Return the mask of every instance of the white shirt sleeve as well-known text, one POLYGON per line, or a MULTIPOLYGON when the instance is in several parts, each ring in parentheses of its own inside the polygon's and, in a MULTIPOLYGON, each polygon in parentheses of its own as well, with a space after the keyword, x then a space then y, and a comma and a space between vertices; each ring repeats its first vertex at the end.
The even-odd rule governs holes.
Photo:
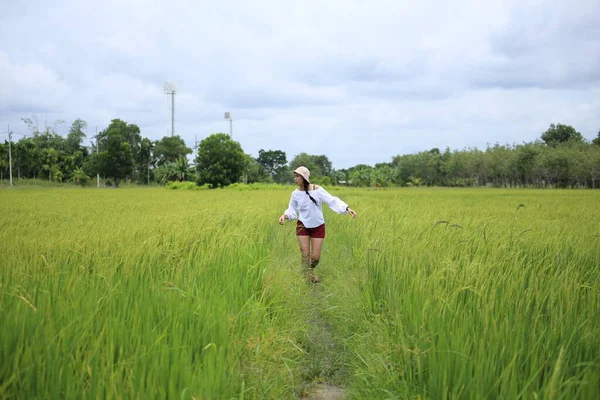
POLYGON ((292 195, 287 209, 284 212, 285 215, 287 215, 289 220, 294 220, 298 218, 294 200, 293 195, 292 195))
POLYGON ((328 205, 331 210, 339 214, 347 214, 346 208, 349 206, 347 204, 337 197, 330 195, 326 190, 319 186, 318 192, 323 202, 328 205))

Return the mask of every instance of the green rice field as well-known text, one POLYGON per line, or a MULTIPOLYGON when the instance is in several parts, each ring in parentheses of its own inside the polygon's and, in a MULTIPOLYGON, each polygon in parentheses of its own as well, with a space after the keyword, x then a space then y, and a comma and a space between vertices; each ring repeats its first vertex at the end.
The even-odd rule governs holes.
POLYGON ((287 207, 292 187, 265 187, 259 190, 228 189, 193 191, 152 188, 10 188, 0 190, 0 399, 293 399, 309 396, 320 383, 339 387, 348 399, 600 399, 600 191, 406 188, 388 190, 328 188, 358 212, 357 220, 325 210, 327 233, 318 270, 323 282, 317 285, 308 283, 302 273, 293 222, 279 226, 276 220, 287 207))

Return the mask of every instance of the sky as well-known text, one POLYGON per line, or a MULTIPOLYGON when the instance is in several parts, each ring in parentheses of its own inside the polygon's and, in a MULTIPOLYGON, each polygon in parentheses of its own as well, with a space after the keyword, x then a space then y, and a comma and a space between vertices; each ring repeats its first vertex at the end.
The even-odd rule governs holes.
POLYGON ((600 132, 600 0, 501 1, 493 0, 428 1, 342 0, 293 2, 260 0, 239 1, 65 0, 19 2, 0 0, 0 140, 5 139, 8 127, 17 134, 29 133, 21 119, 33 115, 49 125, 64 120, 56 129, 65 136, 71 123, 79 117, 88 123, 88 139, 117 118, 140 127, 142 135, 156 141, 171 134, 171 98, 164 93, 164 82, 175 83, 175 132, 191 147, 213 133, 229 133, 230 123, 224 119, 224 112, 232 113, 233 139, 240 143, 245 152, 257 158, 259 149, 284 150, 289 161, 300 152, 327 156, 335 169, 391 161, 393 156, 437 148, 463 149, 534 141, 554 122, 571 125, 590 141, 600 132))

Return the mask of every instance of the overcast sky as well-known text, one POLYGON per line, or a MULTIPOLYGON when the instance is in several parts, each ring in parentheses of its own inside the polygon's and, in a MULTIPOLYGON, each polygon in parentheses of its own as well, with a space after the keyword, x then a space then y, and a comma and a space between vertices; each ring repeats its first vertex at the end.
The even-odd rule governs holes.
POLYGON ((189 146, 215 132, 229 132, 229 123, 222 118, 225 111, 233 113, 233 138, 240 142, 245 152, 257 157, 259 149, 284 150, 289 160, 301 152, 327 155, 337 169, 364 163, 390 162, 393 156, 449 146, 452 150, 468 147, 485 148, 487 143, 519 143, 536 139, 552 122, 572 125, 588 139, 594 139, 600 129, 600 0, 502 1, 382 1, 281 1, 87 0, 19 1, 0 0, 0 131, 28 132, 20 119, 35 114, 42 121, 66 120, 58 131, 64 135, 75 118, 89 122, 88 137, 117 118, 139 125, 143 135, 155 141, 170 133, 170 101, 164 93, 164 82, 175 82, 175 133, 181 135, 189 146))

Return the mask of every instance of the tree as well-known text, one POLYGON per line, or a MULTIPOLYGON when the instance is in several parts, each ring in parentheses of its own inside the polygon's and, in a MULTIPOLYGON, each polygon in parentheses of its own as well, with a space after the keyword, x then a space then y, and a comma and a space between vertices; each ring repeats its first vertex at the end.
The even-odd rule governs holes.
POLYGON ((556 147, 560 143, 569 141, 582 142, 584 137, 571 126, 565 125, 559 123, 558 125, 550 124, 550 128, 541 135, 541 139, 549 146, 556 147))
POLYGON ((292 171, 301 166, 307 167, 310 171, 312 176, 318 176, 322 175, 321 171, 317 166, 312 157, 312 156, 304 152, 302 152, 294 157, 290 162, 289 166, 292 171))
POLYGON ((310 155, 304 152, 295 156, 293 160, 290 163, 290 169, 293 170, 300 166, 304 166, 308 168, 311 172, 311 179, 314 175, 314 177, 318 179, 323 176, 331 176, 333 170, 332 165, 328 158, 324 155, 310 155))
POLYGON ((333 171, 332 163, 330 161, 327 157, 326 155, 313 155, 312 158, 314 163, 316 164, 320 171, 321 175, 326 176, 330 176, 333 171))
POLYGON ((533 171, 536 164, 536 158, 538 154, 538 150, 535 145, 529 144, 525 144, 521 146, 517 146, 516 153, 517 154, 516 161, 516 166, 518 173, 518 178, 520 182, 524 185, 531 184, 533 171))
POLYGON ((32 115, 31 117, 23 118, 22 117, 22 121, 27 125, 29 130, 34 136, 41 135, 57 135, 57 130, 58 126, 64 123, 64 120, 56 120, 51 127, 47 125, 47 121, 44 122, 43 130, 40 131, 40 125, 38 119, 36 115, 32 115))
POLYGON ((41 131, 40 126, 37 116, 33 115, 31 117, 22 119, 27 126, 32 135, 31 140, 34 145, 37 149, 37 160, 35 163, 36 170, 33 171, 33 175, 39 175, 43 170, 47 173, 48 180, 52 180, 52 171, 56 170, 57 164, 62 157, 65 147, 66 149, 65 140, 56 131, 58 126, 65 122, 62 120, 56 120, 52 126, 49 127, 46 120, 41 131))
POLYGON ((599 129, 598 134, 596 138, 592 140, 592 144, 600 146, 600 131, 599 129))
POLYGON ((155 170, 155 176, 158 182, 162 184, 165 184, 172 181, 175 181, 177 176, 176 165, 173 163, 168 163, 157 167, 155 170))
POLYGON ((418 186, 416 187, 423 185, 423 181, 421 178, 417 177, 411 176, 408 181, 407 186, 418 186))
POLYGON ((385 164, 378 164, 375 169, 372 170, 371 177, 371 185, 375 187, 386 187, 390 186, 394 183, 396 171, 392 166, 385 164))
POLYGON ((189 162, 185 156, 180 156, 175 162, 164 164, 160 166, 156 169, 156 175, 159 182, 164 184, 173 181, 177 181, 181 182, 191 180, 194 178, 194 174, 192 168, 190 168, 189 162))
POLYGON ((137 167, 140 172, 140 176, 142 171, 146 171, 146 177, 145 181, 148 185, 150 182, 150 175, 151 177, 150 168, 152 165, 153 167, 156 160, 153 155, 154 151, 154 142, 147 138, 142 138, 140 145, 140 149, 139 156, 137 162, 137 167))
POLYGON ((18 175, 35 179, 37 174, 41 168, 40 150, 33 139, 29 137, 23 138, 17 142, 16 148, 18 175))
POLYGON ((192 149, 186 146, 185 142, 180 136, 176 135, 177 136, 165 136, 154 144, 154 155, 157 161, 157 165, 161 165, 174 162, 181 157, 184 157, 192 153, 192 149))
POLYGON ((98 135, 98 144, 100 152, 91 154, 86 172, 94 174, 99 173, 114 180, 114 186, 118 187, 120 181, 132 173, 134 165, 134 155, 133 148, 137 148, 138 153, 139 151, 141 139, 139 127, 136 125, 127 123, 118 119, 114 119, 108 127, 98 135))
POLYGON ((264 171, 261 170, 261 167, 255 158, 248 154, 244 154, 244 168, 242 176, 242 182, 247 184, 261 181, 264 177, 264 171))
POLYGON ((244 153, 239 143, 231 139, 229 135, 222 133, 217 133, 208 137, 201 141, 198 150, 198 154, 195 159, 196 167, 198 174, 198 183, 201 185, 208 184, 215 188, 221 186, 227 186, 235 182, 238 182, 244 170, 244 153))
POLYGON ((181 156, 174 162, 176 174, 176 179, 181 182, 189 180, 193 180, 194 176, 194 173, 187 158, 185 156, 181 156))
POLYGON ((88 175, 80 168, 76 168, 74 171, 71 181, 78 184, 82 186, 86 186, 90 179, 88 175))
POLYGON ((48 171, 48 175, 50 182, 52 179, 52 172, 57 170, 55 166, 58 160, 58 154, 54 148, 48 148, 43 150, 42 156, 43 164, 42 166, 43 170, 48 171))
POLYGON ((393 157, 392 163, 396 167, 397 171, 398 181, 401 185, 409 181, 411 176, 419 176, 422 174, 422 170, 420 166, 420 157, 416 154, 409 154, 400 156, 393 157))
POLYGON ((9 168, 9 156, 8 141, 4 140, 6 141, 2 145, 0 142, 0 180, 3 180, 5 175, 5 170, 6 172, 9 168))
POLYGON ((372 179, 373 169, 370 165, 360 164, 353 167, 349 170, 349 183, 353 186, 370 186, 372 179))
POLYGON ((347 170, 335 170, 332 174, 331 179, 332 177, 332 183, 335 185, 344 185, 348 184, 347 179, 347 170))
POLYGON ((84 151, 84 149, 81 145, 83 140, 86 136, 83 131, 87 128, 87 123, 80 119, 76 119, 72 124, 69 130, 66 141, 65 145, 67 153, 72 155, 78 151, 84 151))
POLYGON ((287 162, 286 153, 280 150, 270 150, 266 151, 262 149, 259 152, 259 156, 256 160, 259 166, 266 175, 272 178, 274 182, 282 183, 289 177, 286 176, 287 170, 287 162))

